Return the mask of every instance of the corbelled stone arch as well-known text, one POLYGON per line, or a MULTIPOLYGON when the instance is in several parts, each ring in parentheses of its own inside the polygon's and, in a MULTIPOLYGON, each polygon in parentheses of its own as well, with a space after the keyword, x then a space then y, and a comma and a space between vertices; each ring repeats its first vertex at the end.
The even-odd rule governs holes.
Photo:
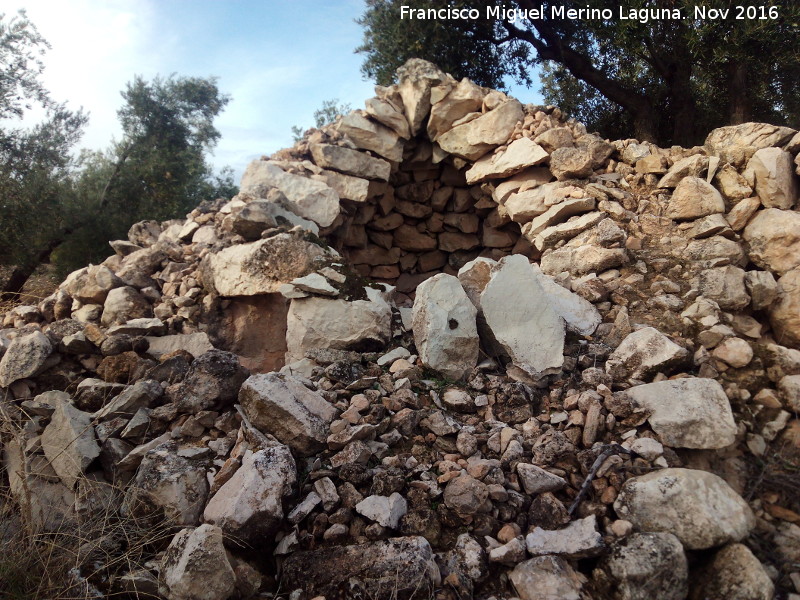
POLYGON ((250 166, 242 182, 242 191, 261 195, 272 186, 284 192, 296 212, 319 225, 319 235, 339 251, 360 275, 392 284, 400 294, 411 295, 419 283, 440 272, 455 274, 463 265, 480 256, 497 260, 509 254, 522 254, 537 260, 544 248, 597 223, 590 217, 570 230, 536 242, 536 237, 550 226, 595 208, 597 194, 572 179, 587 177, 607 161, 615 147, 587 133, 581 124, 564 121, 558 108, 525 105, 501 92, 480 87, 466 79, 459 82, 424 60, 412 59, 398 71, 398 84, 376 88, 377 95, 365 101, 365 109, 352 112, 331 125, 313 131, 293 147, 250 166))

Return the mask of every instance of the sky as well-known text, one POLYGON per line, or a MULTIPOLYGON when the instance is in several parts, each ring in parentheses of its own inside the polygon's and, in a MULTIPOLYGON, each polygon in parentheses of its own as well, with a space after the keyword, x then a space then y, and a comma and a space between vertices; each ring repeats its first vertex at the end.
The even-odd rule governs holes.
MULTIPOLYGON (((215 123, 222 135, 211 160, 215 167, 231 166, 238 179, 249 161, 292 144, 291 126, 312 127, 313 113, 326 100, 335 99, 361 109, 365 100, 374 95, 374 83, 364 80, 359 68, 364 58, 353 51, 362 41, 362 29, 355 21, 364 11, 364 0, 3 0, 1 11, 8 16, 23 8, 52 48, 45 54, 43 82, 55 100, 66 101, 71 109, 84 108, 91 116, 81 146, 93 149, 105 148, 121 134, 116 113, 122 102, 120 92, 137 74, 149 80, 158 75, 217 77, 220 89, 232 99, 215 123)), ((537 90, 511 86, 512 93, 522 101, 542 103, 537 90)))

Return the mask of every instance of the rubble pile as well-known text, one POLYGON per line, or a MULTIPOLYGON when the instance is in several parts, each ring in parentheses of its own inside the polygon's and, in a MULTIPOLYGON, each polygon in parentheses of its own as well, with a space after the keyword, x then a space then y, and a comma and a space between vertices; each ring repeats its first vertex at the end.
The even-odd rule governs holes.
POLYGON ((413 58, 361 109, 307 135, 293 147, 249 165, 238 196, 202 204, 182 221, 137 223, 107 261, 78 270, 37 306, 18 306, 3 316, 0 337, 4 481, 31 532, 46 532, 81 523, 96 506, 113 503, 129 518, 159 519, 170 527, 168 539, 147 561, 113 569, 77 569, 75 577, 96 593, 182 600, 241 598, 633 599, 644 598, 772 599, 776 589, 800 594, 800 516, 795 495, 762 486, 751 468, 780 455, 789 463, 800 456, 800 209, 798 202, 800 134, 788 128, 752 123, 713 130, 702 147, 662 149, 643 141, 605 141, 550 107, 525 106, 501 93, 451 78, 431 64, 413 58))

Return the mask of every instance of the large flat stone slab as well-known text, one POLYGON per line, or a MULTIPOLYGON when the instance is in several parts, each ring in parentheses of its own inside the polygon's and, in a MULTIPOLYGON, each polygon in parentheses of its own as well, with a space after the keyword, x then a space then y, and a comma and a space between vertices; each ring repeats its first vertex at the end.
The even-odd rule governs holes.
POLYGON ((286 196, 295 212, 301 217, 312 220, 321 227, 329 227, 340 213, 339 198, 336 192, 322 181, 312 179, 308 177, 285 172, 281 167, 271 161, 255 160, 249 164, 242 177, 240 188, 241 193, 250 193, 259 197, 266 198, 270 189, 277 188, 286 196))
POLYGON ((339 411, 318 393, 308 389, 297 379, 291 376, 275 373, 253 375, 245 381, 239 392, 239 402, 254 426, 265 433, 269 433, 301 455, 308 456, 325 448, 331 422, 336 418, 339 411))
POLYGON ((467 183, 470 185, 491 179, 503 178, 517 173, 526 168, 544 163, 550 155, 538 144, 523 136, 511 143, 505 151, 482 157, 466 172, 467 183))
POLYGON ((497 341, 518 368, 533 376, 560 368, 563 364, 563 354, 565 331, 565 321, 552 307, 527 258, 521 255, 511 255, 499 261, 497 268, 481 295, 480 303, 487 323, 497 341))
POLYGON ((468 122, 454 127, 438 137, 437 142, 443 150, 467 160, 477 160, 492 149, 505 143, 511 135, 517 123, 524 118, 523 106, 516 100, 509 100, 498 107, 468 122))
POLYGON ((701 378, 682 378, 636 386, 628 389, 626 393, 635 403, 650 413, 648 420, 653 430, 665 444, 673 447, 703 449, 716 449, 726 447, 734 443, 737 430, 728 398, 717 380, 701 378))
POLYGON ((674 534, 686 549, 696 550, 709 548, 746 538, 756 522, 749 505, 720 477, 705 471, 680 468, 668 468, 628 479, 613 506, 620 518, 631 521, 637 530, 648 532, 666 532, 674 534))
POLYGON ((337 171, 360 178, 388 181, 391 170, 391 164, 386 161, 349 148, 327 144, 312 144, 310 148, 315 164, 321 167, 337 171))
POLYGON ((479 343, 476 321, 477 310, 468 297, 457 278, 451 275, 440 273, 420 284, 417 288, 412 314, 412 326, 416 346, 423 363, 455 380, 461 379, 477 364, 479 343))
POLYGON ((251 243, 234 245, 209 256, 207 260, 208 273, 215 289, 220 296, 247 296, 279 292, 281 285, 311 272, 315 267, 313 259, 327 254, 323 248, 287 233, 283 233, 266 239, 251 243))

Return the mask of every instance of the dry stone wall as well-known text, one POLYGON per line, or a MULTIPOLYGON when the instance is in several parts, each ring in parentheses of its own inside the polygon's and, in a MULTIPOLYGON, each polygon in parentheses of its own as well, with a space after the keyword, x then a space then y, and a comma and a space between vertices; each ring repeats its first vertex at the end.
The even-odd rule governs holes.
POLYGON ((783 465, 800 460, 800 216, 798 201, 800 133, 753 122, 712 131, 703 147, 663 149, 637 140, 605 141, 550 107, 525 106, 501 93, 453 79, 425 61, 411 60, 398 72, 398 84, 381 89, 359 109, 246 169, 238 197, 207 202, 181 220, 134 224, 125 240, 113 240, 114 256, 73 273, 37 306, 19 306, 3 315, 0 333, 0 412, 4 485, 26 532, 77 531, 103 551, 81 546, 70 581, 86 595, 128 594, 176 600, 235 598, 522 598, 767 598, 790 591, 800 559, 800 508, 783 465), (172 528, 141 562, 114 555, 115 534, 91 530, 100 511, 122 524, 167 521, 172 528))

